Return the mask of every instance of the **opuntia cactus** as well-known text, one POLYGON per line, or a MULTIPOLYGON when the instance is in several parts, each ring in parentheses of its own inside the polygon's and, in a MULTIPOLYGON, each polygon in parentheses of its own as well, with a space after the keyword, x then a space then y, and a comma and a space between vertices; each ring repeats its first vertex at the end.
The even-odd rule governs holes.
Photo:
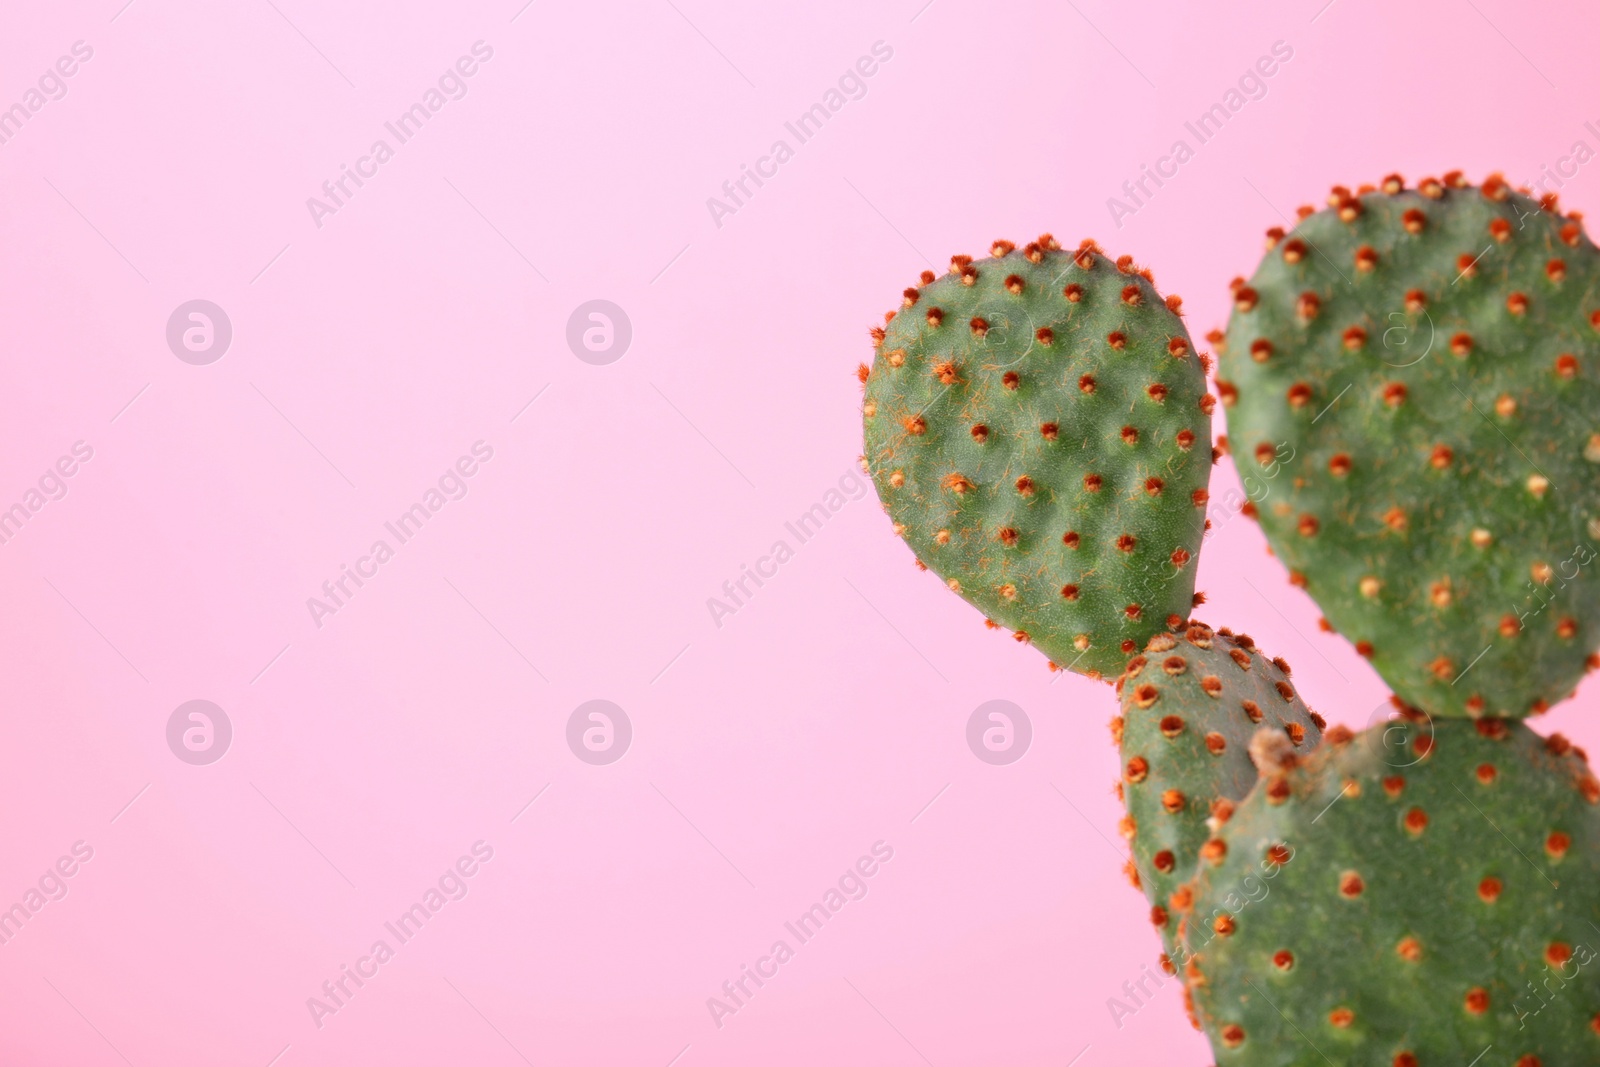
POLYGON ((1172 300, 1162 300, 1149 276, 1125 258, 1112 262, 1089 241, 1069 252, 1047 235, 1021 249, 997 241, 988 260, 957 255, 944 277, 927 271, 873 336, 877 352, 871 369, 864 367, 865 462, 888 513, 920 561, 993 621, 1036 646, 1055 664, 1097 677, 1115 673, 1150 636, 1188 618, 1211 466, 1210 409, 1202 364, 1172 300))
POLYGON ((1540 711, 1570 691, 1600 644, 1600 585, 1590 564, 1600 535, 1600 256, 1575 217, 1559 213, 1552 196, 1536 201, 1494 176, 1475 188, 1455 174, 1408 189, 1397 175, 1355 194, 1337 187, 1326 210, 1304 215, 1292 231, 1269 230, 1267 255, 1249 283, 1237 279, 1218 385, 1228 412, 1231 451, 1248 486, 1259 465, 1281 465, 1291 476, 1272 479, 1252 506, 1275 553, 1324 612, 1406 701, 1439 716, 1521 716, 1540 711))
POLYGON ((1161 963, 1169 969, 1179 917, 1167 906, 1171 893, 1194 876, 1199 856, 1212 836, 1210 823, 1226 819, 1258 779, 1248 751, 1252 737, 1261 728, 1277 729, 1291 751, 1310 753, 1321 741, 1323 720, 1302 701, 1289 680, 1289 666, 1281 659, 1266 659, 1249 636, 1191 621, 1181 635, 1157 634, 1129 663, 1117 683, 1123 713, 1111 724, 1122 758, 1121 793, 1128 812, 1121 829, 1134 854, 1132 876, 1151 902, 1151 920, 1160 933, 1166 950, 1161 963))
POLYGON ((1380 722, 1359 736, 1335 727, 1309 759, 1270 753, 1261 781, 1206 845, 1195 882, 1175 891, 1170 906, 1184 917, 1182 968, 1195 1011, 1212 1041, 1218 1067, 1345 1064, 1551 1067, 1600 1061, 1600 967, 1593 966, 1600 943, 1600 787, 1582 755, 1557 735, 1544 739, 1516 720, 1380 722))
POLYGON ((1097 677, 1121 669, 1117 719, 1131 876, 1149 897, 1169 972, 1182 975, 1193 1021, 1210 1035, 1220 1067, 1349 1063, 1531 1067, 1600 1062, 1600 808, 1600 785, 1580 750, 1515 721, 1564 696, 1600 648, 1600 596, 1588 567, 1600 537, 1600 254, 1573 218, 1492 178, 1474 188, 1453 174, 1407 191, 1398 176, 1354 193, 1336 187, 1329 212, 1305 210, 1293 232, 1269 231, 1269 254, 1251 281, 1237 280, 1218 393, 1231 407, 1233 451, 1274 552, 1394 688, 1403 717, 1359 734, 1325 724, 1297 695, 1283 660, 1267 660, 1246 636, 1188 621, 1213 452, 1203 365, 1176 312, 1128 258, 1109 262, 1090 241, 1066 253, 1048 235, 1020 250, 998 241, 986 261, 958 255, 943 278, 927 272, 874 334, 875 364, 862 367, 867 471, 918 562, 1053 663, 1097 677))

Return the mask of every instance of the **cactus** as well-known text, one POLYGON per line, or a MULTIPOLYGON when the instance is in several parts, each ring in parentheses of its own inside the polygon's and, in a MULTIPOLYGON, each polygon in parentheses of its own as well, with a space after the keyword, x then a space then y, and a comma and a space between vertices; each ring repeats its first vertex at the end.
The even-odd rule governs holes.
POLYGON ((1411 1067, 1476 1063, 1523 1067, 1596 1062, 1600 1057, 1600 967, 1591 966, 1600 947, 1600 786, 1582 754, 1557 734, 1544 739, 1516 720, 1382 722, 1358 736, 1336 726, 1308 759, 1271 755, 1260 782, 1207 844, 1198 876, 1174 894, 1173 909, 1184 913, 1184 981, 1221 1067, 1362 1063, 1411 1067))
POLYGON ((1436 715, 1518 717, 1542 711, 1571 690, 1600 644, 1600 597, 1589 564, 1600 521, 1600 253, 1551 195, 1536 201, 1494 176, 1475 188, 1453 173, 1409 191, 1397 175, 1355 194, 1336 187, 1328 210, 1305 209, 1292 231, 1269 230, 1268 253, 1249 283, 1237 279, 1218 383, 1241 476, 1250 489, 1260 466, 1284 465, 1292 477, 1273 480, 1252 507, 1274 551, 1320 606, 1330 626, 1349 637, 1402 698, 1436 715))
POLYGON ((1128 811, 1121 828, 1133 851, 1129 875, 1151 901, 1151 920, 1161 934, 1165 950, 1161 962, 1169 972, 1179 918, 1166 907, 1171 893, 1194 876, 1201 851, 1211 836, 1209 820, 1225 819, 1258 779, 1247 750, 1253 735, 1262 726, 1280 730, 1292 749, 1311 752, 1321 740, 1322 718, 1304 704, 1289 681, 1289 666, 1281 659, 1267 660, 1248 636, 1191 621, 1181 636, 1163 633, 1151 638, 1144 653, 1133 658, 1117 682, 1123 713, 1112 722, 1112 733, 1120 748, 1123 772, 1119 789, 1128 811))
POLYGON ((1096 677, 1113 674, 1153 635, 1188 618, 1213 453, 1204 369, 1176 309, 1178 298, 1162 301, 1147 272, 1136 269, 1128 257, 1112 262, 1091 241, 1067 252, 1047 235, 1021 249, 997 241, 988 260, 957 255, 943 278, 927 271, 872 337, 877 350, 871 369, 864 366, 865 465, 894 524, 922 564, 1020 641, 1033 643, 1056 664, 1096 677))
POLYGON ((998 241, 985 261, 958 255, 943 278, 927 271, 874 333, 875 362, 863 367, 866 471, 919 564, 1057 666, 1116 680, 1123 709, 1111 724, 1121 755, 1130 879, 1148 895, 1168 972, 1182 975, 1192 1021, 1210 1035, 1219 1067, 1349 1063, 1539 1067, 1600 1061, 1600 821, 1600 780, 1564 738, 1540 738, 1517 719, 1546 709, 1600 660, 1600 601, 1586 568, 1600 539, 1600 254, 1574 218, 1493 178, 1474 188, 1453 174, 1410 190, 1394 175, 1379 188, 1335 189, 1328 212, 1304 209, 1293 232, 1269 231, 1269 253, 1251 281, 1237 280, 1219 384, 1249 505, 1290 574, 1395 689, 1403 718, 1357 734, 1325 724, 1298 696, 1282 659, 1267 660, 1247 636, 1189 621, 1211 461, 1207 368, 1170 300, 1127 257, 1110 262, 1091 241, 1065 252, 1047 235, 1021 249, 998 241))

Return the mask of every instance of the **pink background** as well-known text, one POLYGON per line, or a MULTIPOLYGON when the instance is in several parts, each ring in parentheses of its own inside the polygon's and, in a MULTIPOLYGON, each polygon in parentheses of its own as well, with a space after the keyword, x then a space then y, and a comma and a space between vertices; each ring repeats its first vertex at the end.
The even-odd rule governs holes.
MULTIPOLYGON (((866 331, 921 269, 1045 230, 1136 255, 1185 306, 1196 339, 1223 321, 1227 279, 1254 267, 1263 230, 1330 185, 1462 169, 1529 180, 1593 132, 1595 18, 1582 3, 1260 0, 1228 5, 918 1, 752 5, 706 0, 425 4, 75 0, 14 6, 0 40, 0 107, 17 100, 79 39, 95 54, 0 151, 1 508, 82 439, 95 455, 0 551, 5 676, 0 906, 17 900, 79 839, 94 856, 0 951, 0 1060, 8 1064, 778 1064, 1209 1063, 1170 983, 1119 1028, 1105 1003, 1156 957, 1143 900, 1122 881, 1107 687, 1058 676, 917 570, 871 498, 844 506, 807 545, 783 529, 851 470, 860 445, 856 363, 871 356, 866 331), (305 1003, 480 838, 495 858, 320 1029, 305 1003), (306 602, 479 439, 495 457, 334 616, 314 626, 306 602), (721 1029, 705 1005, 879 839, 895 857, 721 1029), (479 39, 495 50, 466 86, 320 229, 305 205, 479 39), (1294 57, 1119 230, 1105 203, 1281 39, 1294 57), (879 40, 894 52, 853 100, 719 228, 705 204, 879 40), (571 710, 594 697, 618 702, 633 722, 632 749, 607 767, 581 763, 564 740, 571 710), (178 361, 163 336, 172 309, 196 297, 222 305, 235 332, 225 357, 205 367, 178 361), (998 697, 1027 709, 1033 747, 1009 767, 980 763, 964 741, 971 710, 998 697), (620 362, 589 366, 566 346, 568 314, 594 297, 625 308, 634 338, 620 362), (235 733, 221 761, 192 767, 166 747, 167 717, 193 698, 220 704, 235 733), (782 537, 796 556, 718 628, 705 602, 782 537)), ((1202 557, 1207 621, 1246 630, 1294 663, 1304 692, 1331 720, 1363 725, 1387 691, 1291 587, 1248 519, 1230 518, 1202 557)), ((1541 725, 1598 745, 1591 686, 1541 725)), ((1584 169, 1561 192, 1570 206, 1600 210, 1597 175, 1584 169)))

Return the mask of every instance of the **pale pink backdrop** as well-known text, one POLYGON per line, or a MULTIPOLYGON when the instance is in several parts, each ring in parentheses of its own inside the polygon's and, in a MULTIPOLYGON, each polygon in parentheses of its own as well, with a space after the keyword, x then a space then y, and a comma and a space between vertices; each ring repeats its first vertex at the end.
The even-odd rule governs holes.
MULTIPOLYGON (((1229 5, 878 1, 758 5, 699 0, 432 4, 71 0, 9 7, 0 37, 0 108, 20 101, 77 41, 93 52, 0 148, 0 509, 19 502, 79 440, 94 453, 0 550, 5 679, 0 757, 0 908, 24 897, 77 841, 94 853, 0 950, 0 1063, 25 1065, 668 1064, 1208 1064, 1172 982, 1120 1021, 1107 1007, 1157 954, 1142 898, 1123 881, 1106 686, 1048 671, 913 565, 870 495, 841 505, 805 545, 784 527, 839 485, 860 449, 856 363, 871 355, 866 331, 921 269, 1045 230, 1133 254, 1184 302, 1196 338, 1223 321, 1227 279, 1254 266, 1263 230, 1339 183, 1461 169, 1531 180, 1581 141, 1600 149, 1592 9, 1491 0, 1257 0, 1229 5), (479 440, 494 456, 319 629, 306 605, 479 440), (479 40, 493 56, 319 228, 305 202, 349 166, 479 40), (1034 735, 1021 761, 994 767, 967 748, 967 716, 991 698, 1024 707, 1034 735), (164 336, 173 309, 199 298, 225 309, 232 347, 209 366, 179 361, 164 336), (591 766, 567 745, 568 716, 591 698, 621 705, 634 734, 620 761, 591 766), (223 759, 191 766, 168 748, 167 719, 190 699, 220 705, 234 732, 223 759), (580 361, 565 339, 572 310, 595 298, 625 309, 633 341, 609 366, 580 361), (783 929, 880 840, 894 855, 807 945, 783 929), (407 945, 384 929, 479 840, 494 853, 407 945), (1279 41, 1293 52, 1204 146, 1184 130, 1279 41), (782 937, 797 952, 719 1028, 706 1002, 782 937), (1182 137, 1194 156, 1118 227, 1106 202, 1182 137), (880 43, 884 59, 805 145, 784 129, 880 43), (397 951, 336 1013, 316 1019, 306 1002, 384 937, 397 951), (706 601, 783 539, 794 553, 735 613, 714 621, 706 601), (795 152, 730 215, 706 205, 782 137, 795 152)), ((1332 720, 1363 725, 1387 691, 1291 587, 1249 520, 1222 516, 1200 568, 1208 621, 1245 630, 1294 663, 1305 695, 1332 720)), ((1600 745, 1591 687, 1540 725, 1600 745)), ((1600 210, 1597 175, 1581 169, 1560 192, 1573 207, 1600 210)))

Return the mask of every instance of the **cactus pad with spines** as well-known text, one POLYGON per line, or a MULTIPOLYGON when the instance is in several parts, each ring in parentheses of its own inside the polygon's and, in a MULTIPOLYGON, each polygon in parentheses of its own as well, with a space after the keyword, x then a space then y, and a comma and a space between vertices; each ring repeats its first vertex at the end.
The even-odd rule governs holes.
POLYGON ((1237 464, 1247 483, 1260 465, 1278 464, 1291 476, 1274 478, 1254 509, 1275 553, 1317 602, 1332 627, 1348 637, 1404 700, 1443 716, 1522 716, 1543 710, 1571 690, 1600 644, 1600 585, 1592 562, 1600 539, 1600 255, 1575 218, 1509 188, 1496 176, 1475 188, 1453 174, 1410 191, 1397 176, 1355 194, 1336 188, 1330 209, 1305 215, 1291 231, 1269 230, 1269 251, 1249 283, 1237 281, 1218 382, 1237 464))
POLYGON ((1224 825, 1192 885, 1182 888, 1185 983, 1221 1067, 1324 1067, 1328 1063, 1432 1067, 1452 1064, 1539 1067, 1600 1062, 1600 787, 1582 755, 1557 735, 1546 740, 1516 720, 1381 722, 1358 736, 1335 727, 1309 759, 1270 770, 1224 825))
POLYGON ((1097 677, 1114 674, 1152 635, 1188 618, 1212 457, 1209 408, 1202 363, 1175 308, 1129 260, 1109 260, 1090 242, 1065 252, 1047 235, 1021 249, 997 241, 990 259, 953 258, 951 271, 940 278, 927 271, 883 328, 874 331, 875 360, 865 375, 865 462, 886 509, 920 561, 993 621, 1041 649, 1054 664, 1097 677))
POLYGON ((1310 752, 1322 741, 1322 719, 1303 702, 1291 683, 1286 662, 1266 659, 1248 636, 1191 621, 1182 634, 1157 634, 1127 666, 1118 683, 1122 712, 1113 725, 1122 757, 1122 794, 1128 813, 1121 829, 1131 846, 1139 882, 1151 904, 1151 920, 1161 934, 1169 965, 1179 918, 1168 906, 1171 893, 1194 876, 1201 851, 1212 836, 1208 820, 1225 817, 1258 780, 1248 751, 1252 736, 1263 727, 1282 729, 1293 751, 1310 752))

